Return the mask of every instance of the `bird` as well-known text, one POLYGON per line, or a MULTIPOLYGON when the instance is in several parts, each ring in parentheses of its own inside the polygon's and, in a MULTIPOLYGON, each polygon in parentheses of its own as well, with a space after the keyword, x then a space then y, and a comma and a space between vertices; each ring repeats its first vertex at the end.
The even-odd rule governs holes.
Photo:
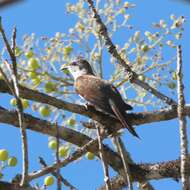
POLYGON ((138 135, 127 119, 126 115, 126 111, 128 110, 132 110, 133 108, 123 100, 121 95, 115 86, 111 83, 95 75, 91 66, 89 62, 86 60, 82 58, 78 58, 77 60, 72 62, 68 65, 67 66, 63 65, 61 66, 61 70, 65 70, 66 69, 70 72, 74 79, 74 86, 76 93, 86 100, 89 104, 94 106, 100 110, 116 117, 120 122, 124 128, 127 128, 130 133, 134 136, 138 138, 140 137, 138 135))

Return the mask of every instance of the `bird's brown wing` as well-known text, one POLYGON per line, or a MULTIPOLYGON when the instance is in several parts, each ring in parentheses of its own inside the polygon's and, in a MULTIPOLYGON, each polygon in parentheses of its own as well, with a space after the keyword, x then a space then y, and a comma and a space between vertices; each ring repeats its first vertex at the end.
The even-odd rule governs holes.
POLYGON ((128 129, 130 133, 131 133, 138 138, 140 137, 138 135, 132 126, 127 122, 125 117, 124 115, 118 108, 114 101, 110 98, 109 99, 109 103, 114 113, 117 117, 123 126, 128 129))
POLYGON ((89 75, 84 75, 79 77, 78 77, 76 81, 75 82, 75 88, 77 93, 79 94, 86 100, 95 106, 107 112, 112 114, 112 111, 109 105, 107 97, 110 95, 103 91, 103 90, 107 88, 107 83, 103 82, 103 80, 97 77, 89 75))
POLYGON ((118 103, 121 107, 122 105, 122 108, 125 110, 131 110, 134 108, 128 104, 122 99, 121 95, 117 89, 116 87, 111 84, 111 86, 110 84, 111 90, 114 94, 114 96, 116 96, 117 101, 118 99, 117 105, 118 103))

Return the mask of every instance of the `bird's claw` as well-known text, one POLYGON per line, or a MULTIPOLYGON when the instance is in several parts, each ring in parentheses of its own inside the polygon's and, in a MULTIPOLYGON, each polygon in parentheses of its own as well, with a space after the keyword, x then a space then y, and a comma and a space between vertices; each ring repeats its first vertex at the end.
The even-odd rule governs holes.
POLYGON ((94 106, 88 102, 84 104, 85 109, 88 110, 91 108, 95 107, 94 106))

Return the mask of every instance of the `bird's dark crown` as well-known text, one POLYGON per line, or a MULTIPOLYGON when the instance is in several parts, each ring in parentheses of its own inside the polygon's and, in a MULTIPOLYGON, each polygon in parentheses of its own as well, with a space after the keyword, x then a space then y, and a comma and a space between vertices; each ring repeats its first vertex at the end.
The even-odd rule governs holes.
POLYGON ((87 74, 91 74, 94 75, 94 73, 91 66, 88 61, 82 58, 78 58, 77 60, 70 63, 70 66, 75 67, 75 66, 79 68, 79 70, 85 69, 87 73, 87 74))

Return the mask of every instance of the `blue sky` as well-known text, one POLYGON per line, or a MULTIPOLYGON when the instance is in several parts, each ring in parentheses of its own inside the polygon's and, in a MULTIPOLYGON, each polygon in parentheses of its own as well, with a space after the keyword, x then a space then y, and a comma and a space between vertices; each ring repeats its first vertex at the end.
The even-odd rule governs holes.
MULTIPOLYGON (((76 2, 68 0, 62 1, 60 0, 48 1, 29 0, 22 3, 0 10, 0 15, 2 16, 5 30, 10 34, 13 26, 16 25, 18 32, 18 42, 21 42, 22 35, 34 33, 38 36, 53 36, 57 32, 65 32, 73 25, 76 20, 76 17, 65 14, 65 2, 76 2)), ((178 124, 177 119, 169 122, 156 123, 142 126, 137 129, 141 137, 141 141, 137 140, 132 137, 127 135, 128 140, 127 145, 128 149, 132 154, 134 161, 139 162, 156 162, 173 159, 177 159, 179 156, 179 143, 178 124)), ((189 32, 190 24, 190 5, 179 2, 181 1, 163 0, 154 1, 150 0, 137 1, 130 1, 134 3, 138 6, 130 12, 132 12, 132 21, 136 29, 143 31, 149 30, 152 23, 158 21, 162 18, 167 20, 171 14, 176 14, 177 16, 184 15, 187 20, 184 36, 182 43, 183 49, 184 69, 185 87, 186 101, 189 102, 190 98, 189 92, 190 88, 189 63, 189 56, 190 48, 189 44, 190 38, 189 32)), ((78 162, 70 165, 63 169, 63 175, 73 183, 79 189, 85 190, 92 189, 99 186, 103 183, 103 178, 101 164, 99 161, 89 161, 84 158, 78 162)), ((37 157, 40 155, 46 158, 47 162, 51 163, 53 159, 52 152, 47 148, 48 138, 33 132, 29 132, 29 149, 31 152, 30 164, 32 170, 41 168, 37 162, 37 157)), ((20 159, 21 151, 21 143, 18 129, 1 124, 0 125, 0 148, 4 148, 8 149, 10 154, 18 156, 20 159)), ((177 190, 181 189, 180 183, 170 180, 162 180, 153 182, 155 189, 168 189, 177 190)), ((7 180, 17 172, 21 170, 21 163, 14 169, 8 169, 4 173, 7 180)), ((4 95, 0 95, 0 104, 9 108, 8 99, 4 95), (2 104, 1 100, 5 100, 2 104)))

